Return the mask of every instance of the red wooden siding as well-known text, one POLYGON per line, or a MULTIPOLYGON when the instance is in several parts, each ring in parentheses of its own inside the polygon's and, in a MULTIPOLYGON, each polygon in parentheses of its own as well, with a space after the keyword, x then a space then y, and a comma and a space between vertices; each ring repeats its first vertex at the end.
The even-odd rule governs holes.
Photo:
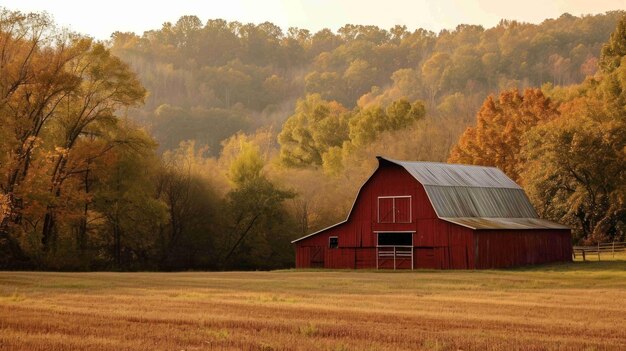
POLYGON ((556 262, 571 261, 572 255, 571 234, 570 230, 481 230, 475 232, 475 250, 476 268, 495 268, 537 264, 556 262))

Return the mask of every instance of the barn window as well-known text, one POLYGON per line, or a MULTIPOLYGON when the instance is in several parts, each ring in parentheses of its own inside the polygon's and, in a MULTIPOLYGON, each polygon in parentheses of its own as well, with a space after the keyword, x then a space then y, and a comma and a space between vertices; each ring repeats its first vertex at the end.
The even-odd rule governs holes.
POLYGON ((378 233, 378 246, 412 246, 413 242, 412 235, 410 232, 406 233, 398 233, 393 232, 389 233, 378 233))
POLYGON ((329 247, 330 249, 334 249, 338 248, 338 237, 334 236, 330 237, 329 238, 329 247))
POLYGON ((378 198, 378 223, 410 223, 412 220, 412 202, 411 196, 382 196, 378 198))

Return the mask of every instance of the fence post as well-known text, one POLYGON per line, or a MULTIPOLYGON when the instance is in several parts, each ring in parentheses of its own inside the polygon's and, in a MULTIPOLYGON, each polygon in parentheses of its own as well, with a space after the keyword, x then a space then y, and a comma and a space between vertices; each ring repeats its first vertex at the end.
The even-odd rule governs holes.
POLYGON ((598 261, 602 260, 600 258, 600 244, 599 241, 597 245, 598 261))
POLYGON ((615 241, 613 241, 612 246, 612 250, 613 258, 615 258, 615 241))

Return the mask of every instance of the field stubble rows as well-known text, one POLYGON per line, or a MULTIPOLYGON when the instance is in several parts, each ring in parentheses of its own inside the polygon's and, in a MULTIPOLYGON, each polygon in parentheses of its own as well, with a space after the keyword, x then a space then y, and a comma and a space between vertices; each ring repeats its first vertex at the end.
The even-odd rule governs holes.
POLYGON ((324 350, 409 350, 424 349, 447 350, 624 350, 626 344, 626 260, 591 262, 502 271, 423 271, 409 272, 299 271, 208 273, 66 273, 0 272, 0 350, 324 350))

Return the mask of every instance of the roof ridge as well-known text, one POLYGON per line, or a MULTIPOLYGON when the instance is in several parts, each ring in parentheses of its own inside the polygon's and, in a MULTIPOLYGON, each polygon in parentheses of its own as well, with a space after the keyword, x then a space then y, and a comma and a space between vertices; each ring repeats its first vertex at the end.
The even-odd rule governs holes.
POLYGON ((467 164, 455 163, 451 163, 435 161, 422 161, 402 160, 398 160, 378 155, 380 156, 375 157, 380 160, 381 159, 385 160, 389 162, 400 164, 401 163, 414 163, 423 164, 427 163, 430 164, 434 164, 446 166, 452 166, 471 167, 480 168, 495 169, 501 171, 498 167, 494 166, 479 165, 467 164))
POLYGON ((524 191, 524 189, 516 183, 515 182, 516 187, 496 186, 482 186, 460 185, 454 185, 434 184, 422 183, 423 186, 436 187, 451 187, 464 188, 468 188, 495 189, 513 189, 520 190, 524 191))

